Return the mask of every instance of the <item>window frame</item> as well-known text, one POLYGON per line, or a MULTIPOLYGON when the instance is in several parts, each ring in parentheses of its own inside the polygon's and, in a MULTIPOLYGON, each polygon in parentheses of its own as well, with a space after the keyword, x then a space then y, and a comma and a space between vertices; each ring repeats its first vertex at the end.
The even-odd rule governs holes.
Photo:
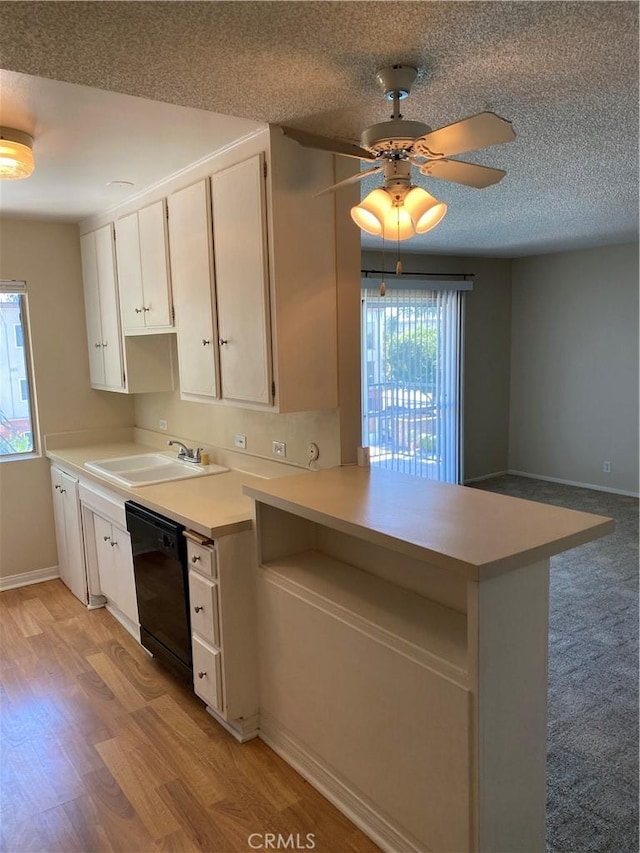
MULTIPOLYGON (((0 294, 15 294, 19 296, 18 303, 18 311, 22 333, 22 347, 18 346, 16 336, 16 324, 14 324, 14 343, 17 349, 22 349, 25 366, 25 378, 28 396, 23 402, 28 402, 29 422, 29 428, 24 432, 30 434, 32 447, 30 450, 7 453, 0 453, 0 463, 20 460, 37 458, 41 456, 40 428, 39 424, 33 356, 31 345, 29 301, 26 281, 0 279, 0 294)), ((22 398, 22 379, 20 385, 20 394, 22 398)))

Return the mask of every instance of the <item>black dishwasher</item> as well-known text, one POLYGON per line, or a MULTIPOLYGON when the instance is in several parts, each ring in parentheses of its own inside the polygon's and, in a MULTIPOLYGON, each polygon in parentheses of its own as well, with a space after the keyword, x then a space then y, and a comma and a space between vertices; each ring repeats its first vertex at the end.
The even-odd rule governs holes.
POLYGON ((136 590, 141 631, 141 643, 160 662, 177 675, 192 681, 192 662, 187 560, 183 526, 131 501, 126 501, 125 506, 127 528, 131 536, 136 590))

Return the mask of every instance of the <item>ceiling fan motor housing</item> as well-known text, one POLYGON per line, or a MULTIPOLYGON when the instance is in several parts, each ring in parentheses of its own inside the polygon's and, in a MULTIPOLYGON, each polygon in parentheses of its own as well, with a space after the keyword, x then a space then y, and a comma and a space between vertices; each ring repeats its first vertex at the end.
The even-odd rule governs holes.
POLYGON ((388 151, 401 151, 410 149, 416 139, 431 131, 429 126, 421 122, 397 119, 376 124, 366 129, 361 136, 361 146, 376 153, 388 151))

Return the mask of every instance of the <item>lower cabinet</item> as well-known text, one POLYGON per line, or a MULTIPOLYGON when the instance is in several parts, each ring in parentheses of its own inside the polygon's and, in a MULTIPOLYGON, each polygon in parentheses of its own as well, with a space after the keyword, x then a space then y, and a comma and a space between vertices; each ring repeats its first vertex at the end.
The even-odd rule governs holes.
POLYGON ((98 573, 102 593, 133 623, 138 623, 138 612, 130 535, 125 531, 97 514, 93 514, 98 573))
POLYGON ((83 604, 87 604, 88 596, 82 541, 82 531, 78 491, 78 481, 65 472, 52 466, 51 473, 54 515, 60 577, 63 582, 83 604))
POLYGON ((207 705, 209 712, 241 742, 257 735, 258 698, 255 625, 254 564, 254 541, 251 531, 221 537, 213 541, 187 530, 187 544, 194 680, 194 691, 207 705))
POLYGON ((85 556, 89 581, 107 600, 107 608, 133 636, 139 639, 139 621, 132 552, 131 538, 126 529, 124 502, 104 490, 81 484, 79 492, 84 534, 85 556))

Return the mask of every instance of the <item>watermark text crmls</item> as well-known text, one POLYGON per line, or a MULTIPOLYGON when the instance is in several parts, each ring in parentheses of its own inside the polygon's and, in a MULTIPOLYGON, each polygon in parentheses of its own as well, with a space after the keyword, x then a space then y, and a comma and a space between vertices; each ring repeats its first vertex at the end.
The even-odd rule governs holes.
POLYGON ((279 833, 265 832, 263 833, 253 833, 249 835, 247 840, 250 848, 254 850, 315 850, 315 837, 314 833, 305 833, 307 834, 293 833, 285 834, 279 833))

